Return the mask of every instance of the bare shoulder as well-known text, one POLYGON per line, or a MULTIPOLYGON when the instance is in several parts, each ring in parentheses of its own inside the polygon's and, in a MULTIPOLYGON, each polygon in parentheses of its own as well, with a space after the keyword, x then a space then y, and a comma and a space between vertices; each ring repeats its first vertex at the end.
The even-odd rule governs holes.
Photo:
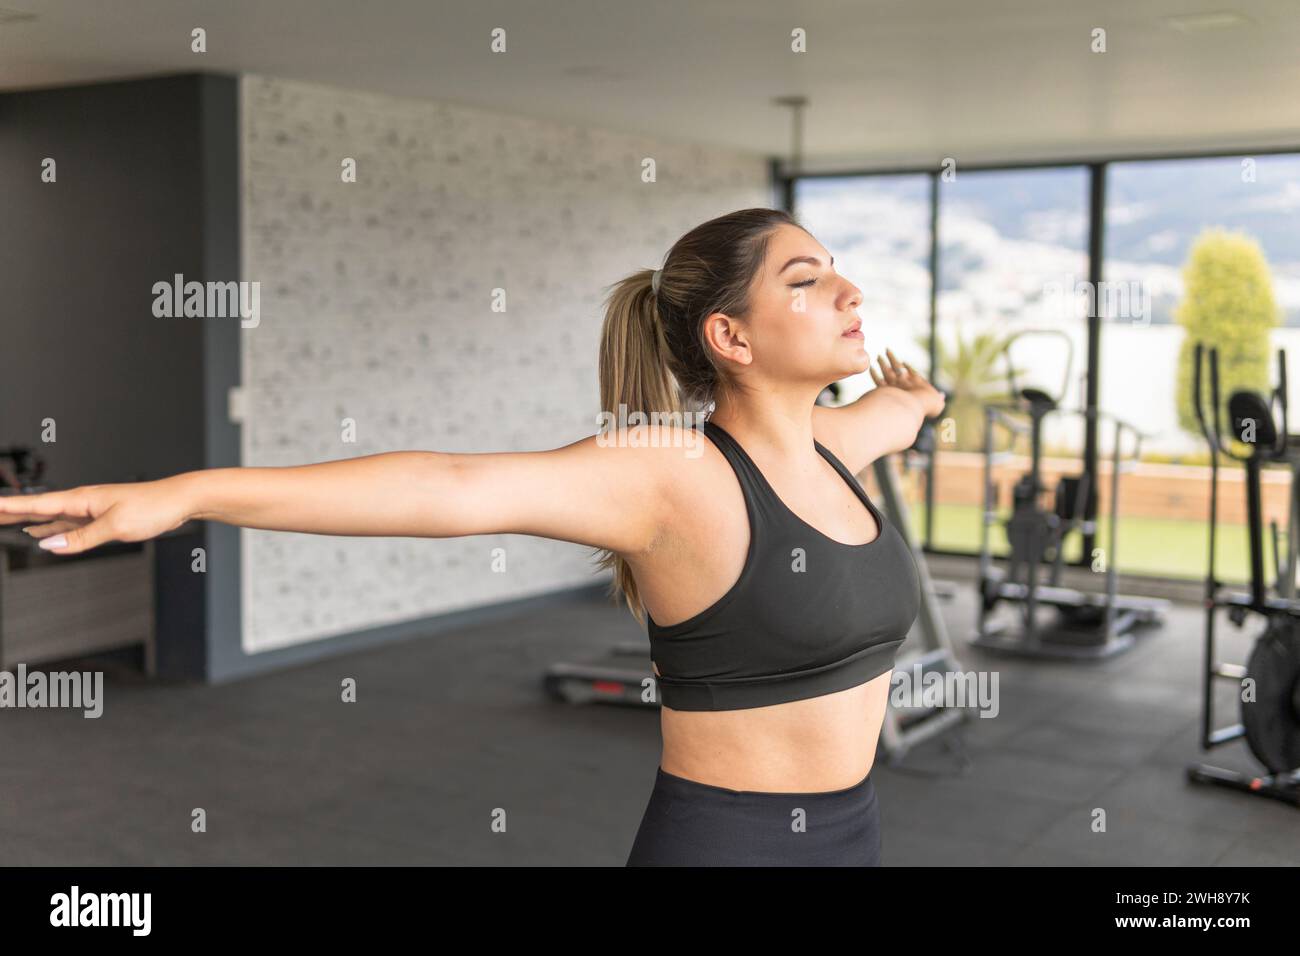
POLYGON ((696 428, 655 424, 630 426, 612 429, 583 440, 582 444, 592 450, 617 448, 622 450, 617 457, 621 469, 631 472, 639 472, 662 484, 666 491, 680 479, 684 467, 707 457, 711 443, 701 429, 696 428))
MULTIPOLYGON (((661 552, 670 539, 678 544, 682 538, 690 536, 682 529, 687 525, 697 527, 716 511, 718 490, 727 486, 731 472, 724 456, 700 427, 659 425, 626 429, 626 440, 640 443, 644 449, 637 459, 639 466, 653 473, 659 504, 663 511, 658 518, 658 537, 655 550, 661 552)), ((733 476, 729 484, 736 484, 733 476)))
POLYGON ((457 456, 460 493, 456 505, 459 518, 453 534, 521 533, 590 545, 629 557, 653 550, 682 501, 683 473, 704 471, 689 464, 702 458, 707 439, 693 429, 672 429, 657 425, 615 428, 544 451, 478 454, 457 456))
POLYGON ((644 468, 653 473, 658 488, 672 509, 677 510, 686 502, 699 497, 701 476, 712 471, 720 454, 701 428, 670 425, 643 425, 611 431, 606 438, 641 450, 629 460, 633 467, 644 468))

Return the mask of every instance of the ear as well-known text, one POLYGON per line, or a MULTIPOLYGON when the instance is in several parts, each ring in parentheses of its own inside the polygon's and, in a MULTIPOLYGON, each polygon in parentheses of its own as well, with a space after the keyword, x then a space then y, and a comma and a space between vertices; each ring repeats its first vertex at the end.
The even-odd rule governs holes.
POLYGON ((743 322, 722 312, 714 312, 704 320, 703 333, 706 346, 711 349, 718 358, 744 365, 752 364, 753 356, 748 337, 748 332, 743 322))

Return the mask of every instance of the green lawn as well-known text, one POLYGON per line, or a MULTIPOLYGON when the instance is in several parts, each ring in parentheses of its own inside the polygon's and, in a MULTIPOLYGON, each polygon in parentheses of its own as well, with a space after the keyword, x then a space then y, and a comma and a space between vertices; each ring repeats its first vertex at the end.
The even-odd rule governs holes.
MULTIPOLYGON (((1203 580, 1207 571, 1208 521, 1143 518, 1121 518, 1118 523, 1118 570, 1139 574, 1203 580)), ((941 550, 979 552, 981 508, 971 505, 940 505, 935 509, 933 546, 941 550)), ((1221 582, 1245 585, 1249 574, 1247 532, 1245 526, 1220 523, 1216 542, 1216 573, 1221 582)), ((1006 555, 1008 551, 1003 523, 1005 513, 989 528, 992 551, 996 555, 1006 555)), ((922 502, 911 506, 913 529, 919 540, 924 527, 925 506, 922 502)), ((1264 551, 1266 580, 1273 581, 1271 540, 1266 528, 1264 551)), ((1109 551, 1109 521, 1103 518, 1098 531, 1097 546, 1109 551)), ((1081 544, 1078 534, 1073 534, 1066 551, 1067 560, 1078 558, 1081 544)))

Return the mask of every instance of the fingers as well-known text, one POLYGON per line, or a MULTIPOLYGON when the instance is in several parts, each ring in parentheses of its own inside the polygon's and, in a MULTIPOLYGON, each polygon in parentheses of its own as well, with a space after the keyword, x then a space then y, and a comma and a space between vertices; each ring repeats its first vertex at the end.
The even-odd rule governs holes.
POLYGON ((0 526, 17 524, 43 520, 50 516, 24 513, 0 513, 0 526))
POLYGON ((37 494, 0 496, 0 524, 7 525, 22 523, 28 525, 22 529, 39 541, 42 548, 58 554, 76 554, 117 539, 116 521, 109 518, 108 502, 96 497, 94 485, 62 491, 37 494), (103 512, 96 518, 96 510, 103 512))
POLYGON ((925 378, 908 363, 900 361, 891 350, 887 348, 884 355, 877 355, 876 364, 880 367, 878 372, 875 365, 869 365, 868 369, 876 385, 886 384, 906 387, 916 382, 926 382, 925 378))
POLYGON ((51 492, 29 495, 12 495, 0 496, 0 523, 9 524, 66 516, 75 517, 90 517, 87 509, 86 498, 81 489, 73 489, 69 491, 51 492))
POLYGON ((58 554, 77 554, 116 539, 116 535, 107 518, 101 518, 88 524, 41 540, 41 547, 58 554))
POLYGON ((24 527, 22 530, 33 538, 40 539, 64 532, 81 526, 85 522, 70 520, 58 521, 24 527))
MULTIPOLYGON (((21 523, 30 523, 38 521, 47 521, 52 517, 57 517, 57 514, 52 514, 48 512, 41 512, 13 510, 9 511, 0 511, 0 525, 11 525, 21 523)), ((0 502, 4 502, 6 498, 0 496, 0 502)))

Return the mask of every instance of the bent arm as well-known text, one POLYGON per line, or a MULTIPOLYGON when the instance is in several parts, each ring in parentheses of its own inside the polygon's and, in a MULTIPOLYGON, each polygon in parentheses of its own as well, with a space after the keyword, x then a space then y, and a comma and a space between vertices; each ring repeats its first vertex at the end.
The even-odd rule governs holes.
POLYGON ((871 376, 877 387, 846 406, 834 407, 815 406, 814 419, 838 444, 837 450, 841 461, 856 475, 880 457, 906 449, 913 445, 926 419, 939 417, 946 405, 946 396, 906 362, 900 362, 889 349, 877 359, 879 370, 871 366, 871 376))
POLYGON ((878 458, 904 450, 914 443, 926 417, 922 402, 914 395, 900 388, 886 385, 878 386, 847 405, 835 407, 815 406, 814 421, 822 420, 821 426, 836 444, 833 449, 851 473, 858 474, 878 458))

